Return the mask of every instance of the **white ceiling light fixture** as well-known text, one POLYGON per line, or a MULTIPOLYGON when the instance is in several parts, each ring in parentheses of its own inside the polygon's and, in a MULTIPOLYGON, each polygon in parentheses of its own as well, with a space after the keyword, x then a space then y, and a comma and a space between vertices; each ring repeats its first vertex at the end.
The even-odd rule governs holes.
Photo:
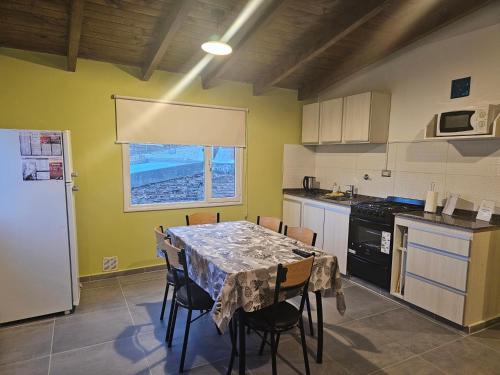
MULTIPOLYGON (((209 40, 201 45, 202 50, 210 54, 215 55, 221 56, 228 55, 232 53, 232 47, 224 40, 217 34, 213 34, 209 39, 209 40)), ((218 9, 214 9, 211 13, 216 21, 217 27, 218 30, 225 13, 223 10, 218 9)))
POLYGON ((222 55, 220 56, 228 55, 232 53, 232 47, 228 44, 224 42, 215 40, 213 41, 208 41, 202 44, 201 47, 205 52, 215 55, 222 55))

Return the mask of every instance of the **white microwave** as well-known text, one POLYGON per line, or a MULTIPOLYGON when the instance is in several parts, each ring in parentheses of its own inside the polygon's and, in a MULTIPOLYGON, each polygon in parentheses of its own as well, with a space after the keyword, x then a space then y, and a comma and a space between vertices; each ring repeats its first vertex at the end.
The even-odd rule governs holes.
POLYGON ((494 121, 500 116, 500 105, 485 105, 483 106, 477 106, 461 110, 439 113, 438 118, 436 132, 436 136, 451 136, 482 135, 491 134, 494 121))

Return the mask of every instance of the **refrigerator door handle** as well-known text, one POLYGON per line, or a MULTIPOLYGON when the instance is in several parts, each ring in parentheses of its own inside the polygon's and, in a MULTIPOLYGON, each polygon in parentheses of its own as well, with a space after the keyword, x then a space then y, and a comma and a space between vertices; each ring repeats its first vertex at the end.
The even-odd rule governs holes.
POLYGON ((74 185, 71 190, 74 192, 78 192, 80 190, 78 186, 74 185))

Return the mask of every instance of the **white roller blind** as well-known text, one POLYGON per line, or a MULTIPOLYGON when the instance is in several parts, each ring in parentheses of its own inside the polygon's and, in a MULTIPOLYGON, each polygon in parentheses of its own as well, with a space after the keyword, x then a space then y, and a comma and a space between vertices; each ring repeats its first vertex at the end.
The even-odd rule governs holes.
POLYGON ((122 97, 115 96, 117 140, 118 143, 145 143, 164 144, 228 146, 245 147, 246 143, 246 109, 204 106, 192 104, 155 101, 146 99, 122 97))

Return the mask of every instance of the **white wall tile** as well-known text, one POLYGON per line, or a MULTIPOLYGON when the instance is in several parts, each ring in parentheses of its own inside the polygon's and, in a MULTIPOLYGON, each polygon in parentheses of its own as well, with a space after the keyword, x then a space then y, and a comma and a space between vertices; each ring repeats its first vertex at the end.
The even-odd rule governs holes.
POLYGON ((324 166, 326 162, 328 166, 342 168, 356 168, 356 161, 358 154, 359 149, 353 145, 337 145, 333 146, 321 146, 316 148, 316 161, 318 166, 324 166))
POLYGON ((353 145, 321 146, 315 150, 299 145, 285 145, 283 183, 284 187, 301 188, 304 175, 315 175, 322 189, 331 189, 334 183, 342 186, 352 184, 356 186, 359 194, 384 197, 388 195, 394 195, 424 200, 433 181, 439 194, 439 203, 443 204, 446 197, 451 193, 459 194, 461 199, 456 207, 476 211, 482 199, 494 200, 497 205, 497 212, 500 213, 500 141, 484 141, 472 142, 462 141, 453 143, 439 142, 392 143, 388 148, 388 169, 393 171, 391 178, 381 177, 381 170, 385 168, 385 145, 353 145), (368 180, 362 179, 366 172, 369 176, 368 180))
POLYGON ((385 197, 393 194, 394 176, 389 178, 385 177, 381 177, 381 173, 380 170, 369 170, 366 169, 362 170, 356 170, 356 180, 355 185, 358 189, 358 194, 374 196, 381 197, 385 197), (369 179, 365 181, 364 177, 365 173, 369 175, 369 179))
POLYGON ((364 169, 373 170, 379 170, 385 169, 386 163, 386 152, 387 146, 384 144, 380 145, 376 145, 365 152, 358 153, 356 161, 356 169, 360 170, 364 169))
POLYGON ((446 171, 446 166, 448 143, 446 142, 424 142, 406 143, 397 143, 397 153, 395 170, 405 172, 434 173, 440 173, 444 174, 446 171))
POLYGON ((498 161, 500 156, 500 142, 496 141, 467 142, 463 142, 451 143, 448 150, 447 165, 447 174, 451 174, 477 176, 495 176, 497 172, 498 161))
POLYGON ((325 168, 317 168, 317 172, 316 174, 317 178, 320 182, 320 187, 323 189, 331 190, 334 183, 341 186, 343 191, 343 185, 355 184, 356 178, 356 170, 348 168, 327 167, 325 168))
POLYGON ((313 149, 305 147, 301 145, 291 145, 287 144, 284 146, 283 167, 283 188, 298 188, 302 187, 302 180, 305 175, 314 175, 315 171, 316 157, 313 149))
POLYGON ((438 199, 438 204, 440 204, 445 197, 445 175, 443 174, 422 173, 400 172, 395 172, 394 195, 410 198, 425 200, 427 192, 431 189, 431 184, 435 183, 435 190, 439 192, 438 199))
POLYGON ((462 201, 457 207, 464 209, 469 209, 477 210, 482 200, 492 200, 496 202, 498 207, 500 208, 500 178, 491 176, 477 176, 455 175, 446 175, 446 192, 459 194, 462 201))
POLYGON ((388 162, 387 169, 391 170, 392 171, 396 170, 397 150, 397 143, 393 143, 395 144, 388 144, 388 162))

